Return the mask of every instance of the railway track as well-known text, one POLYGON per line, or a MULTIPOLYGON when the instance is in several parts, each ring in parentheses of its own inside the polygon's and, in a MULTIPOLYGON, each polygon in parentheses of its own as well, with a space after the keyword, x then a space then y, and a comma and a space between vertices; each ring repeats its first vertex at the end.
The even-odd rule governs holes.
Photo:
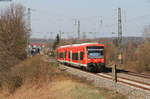
MULTIPOLYGON (((120 74, 118 75, 117 79, 117 83, 113 82, 112 75, 109 73, 92 73, 78 69, 79 68, 69 67, 64 65, 60 65, 60 67, 62 67, 64 72, 65 71, 68 72, 70 74, 77 76, 82 77, 90 81, 91 81, 92 84, 94 84, 94 86, 111 89, 116 90, 116 91, 125 95, 131 99, 149 99, 150 97, 150 82, 143 82, 143 80, 141 80, 131 79, 127 77, 127 78, 123 76, 119 76, 120 74)), ((150 80, 150 79, 146 78, 143 79, 147 79, 150 80)), ((125 73, 124 75, 126 75, 125 73)), ((135 77, 137 77, 136 75, 135 77)))
MULTIPOLYGON (((120 69, 115 70, 118 72, 116 73, 120 73, 133 76, 139 77, 143 78, 150 79, 150 75, 149 74, 145 74, 133 72, 120 69)), ((108 67, 110 68, 107 68, 105 72, 107 73, 111 73, 112 72, 112 68, 108 67)))
MULTIPOLYGON (((118 84, 118 82, 126 85, 134 87, 140 89, 145 90, 149 92, 150 92, 150 82, 147 82, 150 81, 150 78, 144 75, 142 75, 134 73, 129 72, 128 74, 128 72, 124 73, 123 71, 123 74, 127 75, 131 75, 136 77, 140 77, 145 79, 145 77, 148 81, 144 82, 142 81, 144 80, 136 80, 131 78, 131 79, 124 76, 118 76, 122 73, 118 73, 117 82, 118 84)), ((92 74, 93 75, 104 78, 105 79, 113 81, 112 80, 112 74, 110 73, 92 73, 78 69, 78 68, 70 67, 71 68, 77 69, 80 71, 92 74)))
MULTIPOLYGON (((150 91, 150 83, 146 83, 141 81, 128 79, 128 78, 118 76, 117 78, 117 82, 120 82, 128 85, 131 86, 135 87, 149 91, 150 91)), ((100 76, 106 78, 110 80, 112 80, 112 76, 109 74, 99 73, 95 75, 100 76)))
MULTIPOLYGON (((117 83, 118 82, 129 85, 130 86, 131 86, 145 90, 149 91, 150 93, 150 82, 148 83, 147 81, 147 83, 142 81, 128 78, 125 77, 127 76, 123 77, 118 75, 117 79, 117 83)), ((112 75, 113 74, 105 73, 95 73, 97 74, 93 73, 92 74, 105 78, 109 80, 113 80, 112 75)), ((135 75, 134 76, 136 76, 145 78, 150 80, 150 78, 148 77, 144 77, 146 76, 143 77, 143 76, 135 75)), ((128 74, 127 72, 127 75, 131 75, 132 74, 128 74)), ((84 72, 86 72, 85 70, 84 72)), ((133 76, 133 74, 132 75, 133 76)))
POLYGON ((128 72, 125 74, 136 76, 144 78, 150 79, 150 75, 146 74, 140 74, 133 72, 128 72))
MULTIPOLYGON (((117 71, 117 77, 123 78, 126 79, 133 80, 138 82, 142 82, 148 84, 146 83, 150 83, 150 75, 146 74, 141 74, 137 73, 124 70, 119 69, 115 70, 117 71)), ((111 69, 113 68, 107 68, 105 72, 104 73, 104 74, 109 75, 111 76, 112 74, 112 70, 111 69)))
MULTIPOLYGON (((139 74, 132 72, 124 71, 126 72, 119 72, 118 75, 117 79, 117 83, 121 83, 129 86, 134 87, 138 89, 140 89, 148 91, 150 94, 150 76, 145 74, 139 74), (145 81, 142 79, 146 79, 145 81), (139 78, 141 79, 136 79, 139 78)), ((83 70, 78 69, 79 71, 88 73, 89 74, 96 75, 94 76, 100 77, 106 79, 110 81, 112 81, 112 76, 111 71, 110 71, 106 73, 92 73, 85 71, 81 71, 83 70)), ((78 68, 70 67, 68 68, 72 68, 76 69, 78 68)))
MULTIPOLYGON (((145 77, 136 75, 131 75, 127 73, 117 73, 117 78, 121 78, 129 80, 138 82, 146 84, 149 84, 150 82, 150 78, 149 77, 145 77)), ((102 73, 102 74, 110 76, 112 76, 112 73, 102 73)))

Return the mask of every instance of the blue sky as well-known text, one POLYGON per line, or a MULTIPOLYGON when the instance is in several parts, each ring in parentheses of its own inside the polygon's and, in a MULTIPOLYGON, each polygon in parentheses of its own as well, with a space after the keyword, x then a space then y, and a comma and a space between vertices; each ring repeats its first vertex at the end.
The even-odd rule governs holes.
MULTIPOLYGON (((141 36, 142 34, 142 30, 144 26, 150 24, 150 0, 13 0, 13 2, 22 3, 25 7, 33 9, 32 14, 32 37, 45 38, 54 38, 56 34, 60 30, 64 32, 63 37, 75 37, 77 36, 76 29, 77 31, 77 27, 75 24, 75 19, 76 19, 80 20, 81 24, 81 32, 87 32, 86 33, 88 38, 89 37, 94 37, 94 35, 87 33, 88 32, 97 32, 95 37, 106 37, 117 36, 117 34, 112 34, 112 32, 117 32, 117 11, 118 7, 122 8, 123 33, 124 36, 141 36), (102 19, 103 23, 101 24, 100 20, 101 21, 102 19)), ((4 3, 0 2, 0 8, 3 8, 9 5, 11 3, 6 2, 4 3)))

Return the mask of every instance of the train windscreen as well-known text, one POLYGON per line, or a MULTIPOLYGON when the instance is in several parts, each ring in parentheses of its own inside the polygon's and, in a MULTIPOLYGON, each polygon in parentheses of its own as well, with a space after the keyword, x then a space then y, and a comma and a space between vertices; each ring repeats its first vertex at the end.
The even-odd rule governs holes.
POLYGON ((92 59, 95 58, 104 58, 104 47, 102 46, 88 46, 87 48, 88 54, 88 58, 92 59))

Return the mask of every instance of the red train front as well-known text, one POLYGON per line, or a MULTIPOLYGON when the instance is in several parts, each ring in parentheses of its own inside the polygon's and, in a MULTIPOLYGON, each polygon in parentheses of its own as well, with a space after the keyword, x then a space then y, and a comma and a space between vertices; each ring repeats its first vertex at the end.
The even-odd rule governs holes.
POLYGON ((100 72, 104 70, 105 66, 105 61, 104 46, 103 44, 93 43, 84 43, 80 44, 75 44, 71 45, 61 46, 56 50, 57 52, 57 60, 60 62, 64 64, 70 65, 81 68, 82 69, 92 72, 100 72))

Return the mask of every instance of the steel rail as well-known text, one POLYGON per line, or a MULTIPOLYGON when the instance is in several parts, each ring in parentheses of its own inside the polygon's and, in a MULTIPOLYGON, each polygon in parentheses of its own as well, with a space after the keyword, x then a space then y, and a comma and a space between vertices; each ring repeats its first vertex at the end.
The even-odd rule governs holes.
MULTIPOLYGON (((143 82, 136 80, 131 79, 123 77, 118 75, 117 77, 123 79, 130 80, 128 81, 133 81, 144 84, 150 86, 150 84, 148 83, 143 82)), ((110 74, 105 74, 110 76, 112 75, 110 74)))
MULTIPOLYGON (((117 71, 120 70, 124 71, 121 73, 133 76, 142 77, 143 78, 150 79, 150 74, 140 73, 130 71, 119 69, 117 67, 117 71)), ((110 67, 110 69, 111 69, 111 68, 110 67)))
POLYGON ((124 74, 126 74, 139 77, 150 79, 150 75, 146 74, 139 74, 134 72, 130 72, 130 71, 126 73, 124 74))
MULTIPOLYGON (((132 86, 146 90, 150 91, 150 84, 138 81, 129 79, 122 77, 118 77, 117 80, 117 82, 119 82, 132 86)), ((99 74, 95 74, 99 76, 100 75, 102 77, 106 77, 104 78, 108 77, 107 78, 112 80, 112 76, 109 74, 97 73, 99 74)))
MULTIPOLYGON (((138 88, 145 90, 150 91, 150 84, 138 81, 129 79, 122 77, 118 77, 117 80, 117 84, 119 82, 133 87, 138 88)), ((97 76, 104 78, 108 80, 113 80, 111 74, 95 73, 93 73, 81 70, 82 69, 75 68, 71 66, 68 67, 72 68, 77 69, 77 70, 91 74, 97 76)), ((64 66, 66 66, 65 64, 64 66)))

